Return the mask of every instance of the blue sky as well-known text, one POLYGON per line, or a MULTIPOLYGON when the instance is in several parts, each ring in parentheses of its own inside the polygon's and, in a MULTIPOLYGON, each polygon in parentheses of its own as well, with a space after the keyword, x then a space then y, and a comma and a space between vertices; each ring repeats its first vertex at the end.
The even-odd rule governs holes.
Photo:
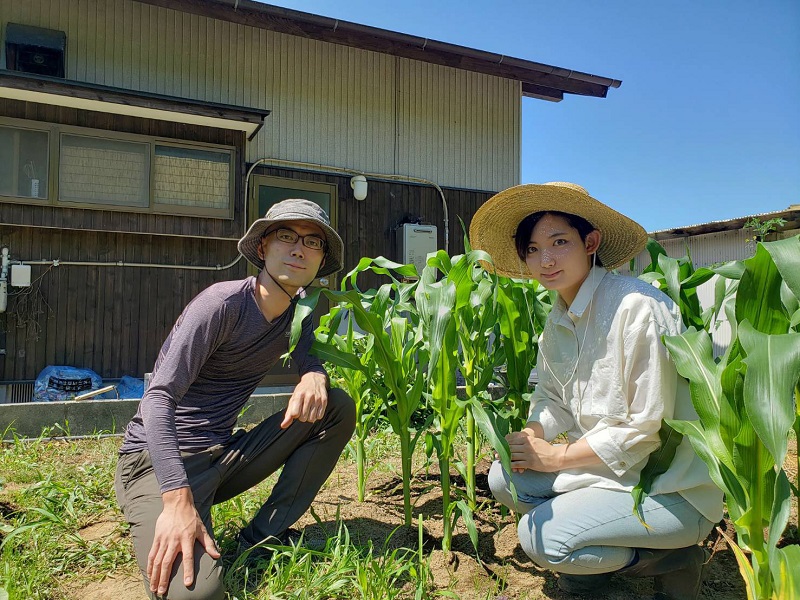
POLYGON ((780 210, 800 202, 800 3, 796 0, 747 1, 723 0, 642 2, 617 0, 598 2, 570 0, 552 1, 398 0, 272 0, 281 6, 623 80, 622 87, 610 90, 606 100, 568 95, 560 104, 523 98, 522 182, 571 181, 583 185, 594 196, 640 222, 649 231, 780 210))

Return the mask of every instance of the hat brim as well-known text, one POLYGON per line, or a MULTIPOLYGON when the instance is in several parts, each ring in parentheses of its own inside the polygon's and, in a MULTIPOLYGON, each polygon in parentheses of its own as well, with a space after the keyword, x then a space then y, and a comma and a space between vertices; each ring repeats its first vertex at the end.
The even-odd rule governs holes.
POLYGON ((539 212, 556 211, 580 216, 601 232, 601 243, 597 253, 605 268, 612 269, 619 267, 637 255, 646 245, 647 233, 639 224, 588 195, 570 187, 552 184, 523 184, 505 190, 492 197, 480 207, 471 220, 469 231, 471 247, 487 252, 492 257, 493 265, 483 265, 488 269, 506 277, 526 279, 532 278, 526 264, 516 252, 515 235, 520 222, 529 215, 539 212))
POLYGON ((320 227, 325 234, 326 244, 324 262, 316 275, 315 279, 339 272, 343 267, 343 241, 337 232, 327 224, 317 219, 311 218, 306 214, 299 213, 295 215, 288 213, 277 219, 261 218, 253 222, 247 232, 238 243, 238 250, 248 261, 260 270, 264 268, 264 261, 258 256, 258 248, 264 234, 272 224, 300 220, 311 222, 320 227))

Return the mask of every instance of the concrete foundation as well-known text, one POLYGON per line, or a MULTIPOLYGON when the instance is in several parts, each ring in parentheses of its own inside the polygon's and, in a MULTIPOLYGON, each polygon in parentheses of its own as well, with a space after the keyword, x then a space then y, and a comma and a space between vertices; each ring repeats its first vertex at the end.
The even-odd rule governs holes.
MULTIPOLYGON (((4 441, 19 439, 46 437, 80 437, 100 435, 121 435, 130 420, 137 410, 139 399, 124 399, 122 400, 94 400, 59 402, 34 402, 0 405, 0 430, 4 441)), ((243 410, 238 421, 239 427, 255 424, 285 408, 293 388, 266 388, 256 390, 243 410)))

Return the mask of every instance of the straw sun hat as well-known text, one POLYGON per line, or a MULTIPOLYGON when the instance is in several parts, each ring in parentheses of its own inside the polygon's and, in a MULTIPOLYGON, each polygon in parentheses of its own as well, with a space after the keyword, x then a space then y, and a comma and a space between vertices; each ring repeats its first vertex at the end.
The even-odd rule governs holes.
POLYGON ((286 221, 303 220, 315 223, 323 230, 326 238, 325 255, 325 261, 315 277, 319 278, 334 273, 342 269, 343 261, 343 243, 341 238, 338 234, 330 225, 330 221, 325 211, 316 203, 303 199, 288 199, 277 203, 270 208, 264 217, 254 221, 245 235, 238 243, 238 250, 247 260, 261 270, 265 264, 258 254, 258 248, 264 234, 271 225, 286 221))
POLYGON ((470 226, 470 242, 473 248, 486 251, 494 260, 494 268, 498 274, 516 278, 530 278, 530 273, 526 264, 518 256, 515 244, 515 235, 519 224, 526 216, 543 211, 557 211, 582 217, 601 232, 601 242, 597 254, 605 268, 613 269, 627 262, 643 249, 647 240, 647 233, 639 224, 591 197, 585 189, 575 184, 562 182, 552 182, 543 184, 524 184, 509 188, 495 195, 480 207, 473 217, 470 226))

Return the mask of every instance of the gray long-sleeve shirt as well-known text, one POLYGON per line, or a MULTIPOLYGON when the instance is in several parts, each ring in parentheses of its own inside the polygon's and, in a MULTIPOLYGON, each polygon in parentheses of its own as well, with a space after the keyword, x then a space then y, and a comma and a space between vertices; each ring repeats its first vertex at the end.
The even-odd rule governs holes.
MULTIPOLYGON (((170 490, 189 486, 180 453, 197 451, 228 442, 240 411, 265 374, 288 349, 290 328, 294 313, 294 304, 272 322, 267 321, 255 300, 255 277, 241 280, 217 283, 204 290, 187 305, 162 346, 147 389, 134 417, 127 427, 120 454, 149 450, 162 493, 170 490)), ((313 371, 326 373, 320 361, 307 353, 314 339, 310 316, 303 323, 301 338, 292 354, 300 375, 313 371)))

